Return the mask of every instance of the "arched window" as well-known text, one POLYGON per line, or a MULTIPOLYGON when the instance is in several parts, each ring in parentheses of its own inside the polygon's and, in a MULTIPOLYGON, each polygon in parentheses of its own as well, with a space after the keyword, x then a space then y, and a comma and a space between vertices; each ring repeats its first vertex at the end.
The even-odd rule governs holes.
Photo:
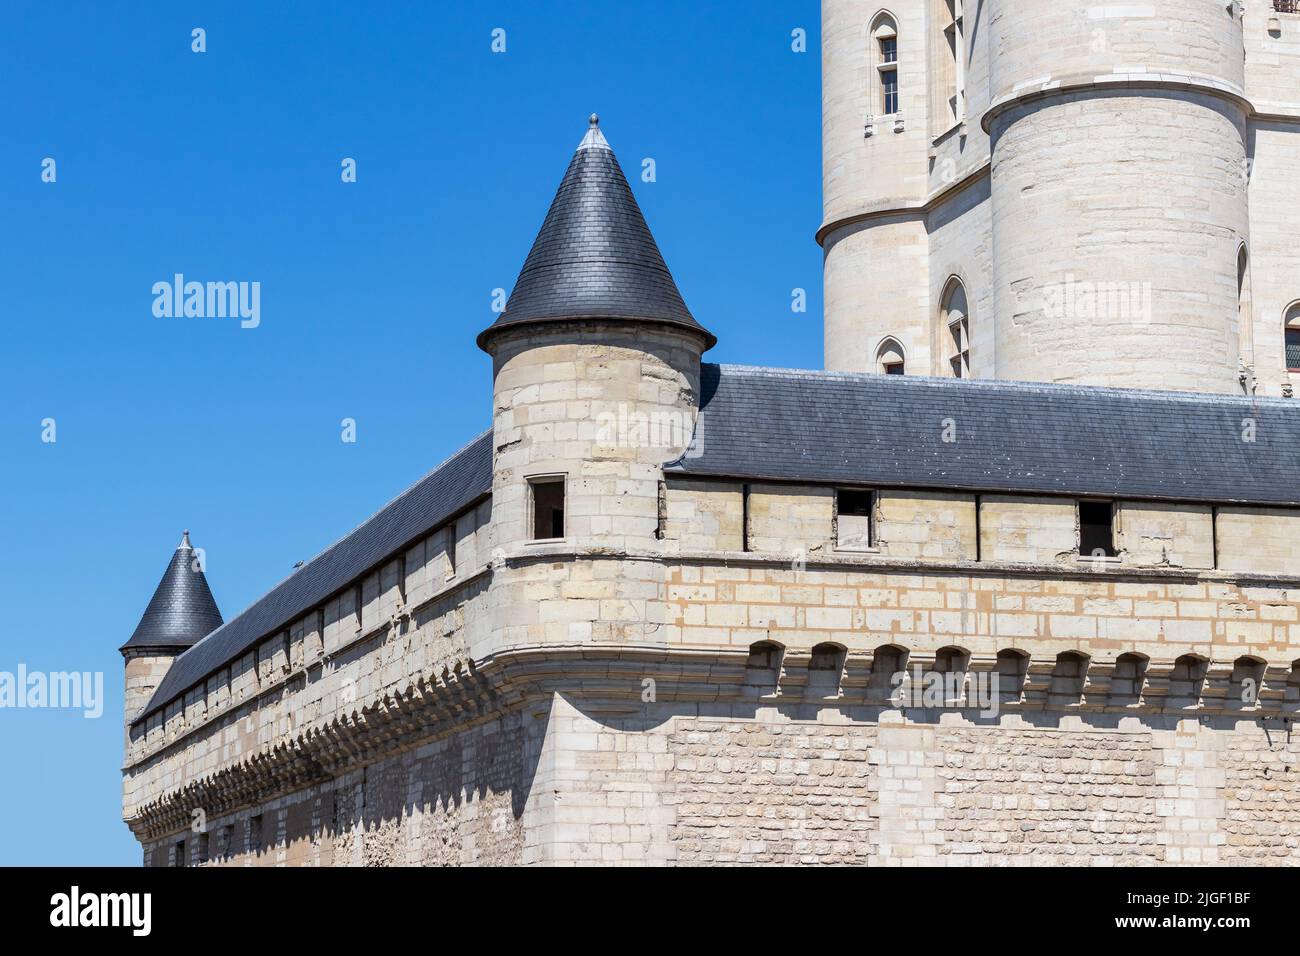
POLYGON ((939 43, 940 55, 938 65, 939 74, 935 78, 935 88, 941 101, 935 104, 938 109, 936 116, 946 120, 936 132, 940 134, 965 119, 964 31, 963 0, 932 0, 937 6, 936 22, 941 32, 939 43))
POLYGON ((1289 307, 1285 315, 1284 324, 1286 367, 1290 372, 1300 372, 1300 301, 1289 307))
MULTIPOLYGON (((1249 262, 1249 253, 1246 244, 1242 243, 1239 247, 1237 263, 1238 298, 1238 322, 1239 338, 1241 343, 1240 352, 1243 364, 1253 364, 1254 360, 1253 317, 1249 262)), ((1253 391, 1253 382, 1244 379, 1243 384, 1248 392, 1253 391)))
POLYGON ((872 96, 874 114, 887 116, 897 114, 900 108, 899 89, 898 30, 894 20, 888 13, 880 13, 873 22, 871 32, 872 53, 878 89, 872 96))
POLYGON ((965 288, 961 281, 954 277, 945 289, 941 305, 942 333, 949 369, 954 378, 970 378, 969 309, 965 288))
POLYGON ((899 342, 891 337, 885 339, 877 349, 876 364, 879 373, 889 375, 904 375, 906 362, 904 350, 899 342))

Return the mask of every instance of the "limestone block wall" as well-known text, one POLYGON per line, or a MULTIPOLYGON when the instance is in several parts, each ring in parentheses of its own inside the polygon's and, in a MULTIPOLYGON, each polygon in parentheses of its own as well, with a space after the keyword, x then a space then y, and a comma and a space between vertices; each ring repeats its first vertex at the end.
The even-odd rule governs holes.
POLYGON ((909 371, 914 374, 930 368, 928 323, 926 319, 927 243, 922 206, 928 194, 930 127, 930 22, 925 0, 909 0, 876 9, 852 0, 824 0, 822 7, 823 102, 823 228, 831 230, 824 238, 825 368, 842 371, 875 371, 878 350, 885 337, 894 336, 903 347, 909 371), (880 15, 891 17, 897 26, 900 123, 893 117, 878 117, 872 136, 864 135, 867 118, 879 112, 878 43, 871 30, 880 15))
POLYGON ((1076 504, 1073 500, 991 495, 982 497, 981 518, 981 555, 985 560, 1048 564, 1072 564, 1077 561, 1079 542, 1076 504))
POLYGON ((838 705, 819 708, 785 704, 642 705, 586 697, 558 694, 534 713, 520 712, 242 812, 208 820, 204 832, 182 831, 144 846, 145 865, 174 865, 181 840, 188 865, 261 866, 393 865, 742 864, 906 866, 1300 864, 1300 814, 1292 808, 1300 774, 1300 743, 1253 720, 1049 714, 985 719, 971 713, 838 705))
POLYGON ((1245 15, 1243 19, 1243 36, 1246 55, 1244 69, 1246 88, 1250 98, 1260 112, 1268 114, 1293 111, 1300 99, 1295 79, 1300 72, 1300 13, 1280 13, 1275 10, 1273 0, 1243 0, 1245 15), (1277 21, 1277 31, 1271 31, 1269 27, 1271 21, 1277 21))
MULTIPOLYGON (((1300 104, 1290 108, 1295 116, 1289 122, 1261 121, 1252 124, 1251 136, 1250 197, 1251 234, 1249 270, 1252 357, 1260 395, 1283 395, 1283 385, 1290 385, 1294 394, 1300 383, 1300 374, 1289 372, 1284 349, 1284 319, 1290 308, 1300 301, 1300 245, 1295 240, 1297 216, 1300 206, 1300 109, 1300 104)), ((1295 23, 1294 32, 1300 36, 1300 22, 1295 23)))
MULTIPOLYGON (((1116 532, 1119 552, 1123 563, 1154 567, 1181 567, 1206 569, 1215 567, 1215 547, 1212 512, 1209 506, 1146 503, 1142 504, 1124 503, 1117 511, 1116 532)), ((1290 561, 1279 560, 1272 562, 1246 562, 1253 566, 1240 566, 1234 569, 1262 571, 1271 566, 1274 573, 1287 573, 1290 569, 1290 561)), ((1244 541, 1232 541, 1227 548, 1244 562, 1249 549, 1244 541)))
POLYGON ((947 19, 939 4, 907 4, 890 10, 900 19, 901 44, 923 31, 928 63, 922 76, 903 75, 904 88, 925 87, 930 125, 913 150, 912 132, 863 138, 856 127, 871 92, 870 24, 878 10, 847 1, 824 4, 823 17, 824 277, 826 368, 874 372, 879 344, 891 335, 904 346, 909 374, 949 374, 949 347, 938 315, 944 287, 954 276, 962 278, 971 308, 973 376, 1240 393, 1239 364, 1251 365, 1260 391, 1275 395, 1298 384, 1284 366, 1282 322, 1300 292, 1288 284, 1297 270, 1292 213, 1297 205, 1294 137, 1300 129, 1300 15, 1275 13, 1269 0, 1234 5, 1166 0, 1146 4, 1073 6, 1043 0, 964 4, 966 125, 951 128, 936 106, 947 75, 947 49, 938 28, 947 19), (1236 253, 1244 245, 1250 254, 1239 295, 1236 253))
MULTIPOLYGON (((986 164, 990 157, 989 137, 979 121, 990 106, 990 51, 985 21, 987 13, 982 3, 965 0, 963 7, 963 33, 962 70, 964 77, 965 125, 949 126, 945 120, 932 123, 928 188, 930 196, 938 195, 986 164)), ((946 77, 950 55, 947 41, 940 31, 946 24, 947 16, 933 17, 931 59, 932 67, 927 81, 932 86, 937 78, 946 77), (941 60, 947 69, 939 68, 941 60)), ((942 0, 931 5, 937 9, 942 0)))
POLYGON ((147 843, 143 848, 145 866, 178 866, 177 852, 184 851, 183 865, 244 866, 440 866, 517 865, 525 861, 530 840, 539 838, 540 828, 525 829, 526 807, 539 758, 544 722, 530 735, 532 720, 520 711, 449 737, 431 741, 332 780, 233 813, 206 818, 198 827, 147 843))
POLYGON ((665 481, 665 507, 664 540, 669 548, 675 544, 684 550, 713 550, 742 551, 744 539, 742 489, 738 483, 672 479, 665 481))
POLYGON ((493 519, 503 556, 512 559, 494 575, 494 617, 490 642, 470 648, 480 656, 516 644, 640 638, 660 620, 654 599, 662 590, 662 571, 647 565, 636 569, 643 577, 556 558, 589 549, 654 548, 660 546, 662 464, 681 456, 693 438, 699 399, 699 365, 704 338, 690 331, 586 323, 504 333, 493 341, 495 432, 493 519), (565 483, 565 539, 536 541, 530 523, 530 480, 540 476, 562 476, 565 483))
POLYGON ((1220 565, 1226 569, 1237 571, 1259 571, 1265 568, 1277 569, 1276 573, 1292 573, 1300 567, 1300 515, 1288 510, 1232 507, 1220 507, 1218 514, 1218 544, 1220 565))
POLYGON ((1295 792, 1300 743, 1249 720, 1108 719, 1052 714, 1030 721, 1011 715, 987 722, 971 715, 840 706, 820 709, 716 703, 693 711, 653 704, 638 714, 606 715, 600 702, 576 698, 557 701, 566 746, 572 749, 571 770, 555 780, 567 823, 556 824, 548 862, 908 866, 1247 864, 1300 862, 1300 818, 1278 794, 1295 792))
POLYGON ((750 484, 748 513, 749 523, 747 538, 749 550, 797 555, 826 550, 832 543, 831 533, 834 508, 834 490, 826 487, 750 484))
POLYGON ((876 543, 879 553, 898 558, 956 560, 976 560, 976 520, 974 495, 890 491, 879 495, 877 505, 876 543))
POLYGON ((684 646, 744 649, 764 640, 804 653, 825 642, 847 648, 842 694, 851 697, 870 685, 871 655, 883 647, 896 647, 919 661, 932 661, 942 647, 960 647, 970 656, 972 669, 993 669, 1001 651, 1027 654, 1031 663, 1022 692, 1025 705, 1040 709, 1060 705, 1049 693, 1058 655, 1068 650, 1088 657, 1091 692, 1085 687, 1081 703, 1101 708, 1111 706, 1111 671, 1121 654, 1137 654, 1150 662, 1151 678, 1142 693, 1147 706, 1182 708, 1240 699, 1240 676, 1232 668, 1244 656, 1266 663, 1257 700, 1294 707, 1300 687, 1293 665, 1300 657, 1300 593, 1283 582, 1236 580, 1230 575, 1172 571, 1124 573, 1116 570, 1043 573, 926 567, 918 564, 871 567, 869 561, 799 570, 778 561, 755 559, 751 562, 689 562, 671 572, 668 585, 670 639, 684 646), (1180 685, 1172 675, 1175 662, 1189 654, 1207 661, 1206 683, 1180 685))

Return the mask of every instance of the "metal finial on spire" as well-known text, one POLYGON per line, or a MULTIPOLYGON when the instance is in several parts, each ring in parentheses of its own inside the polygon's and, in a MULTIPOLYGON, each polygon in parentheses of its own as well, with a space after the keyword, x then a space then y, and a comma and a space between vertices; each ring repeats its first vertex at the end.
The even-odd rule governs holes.
POLYGON ((589 128, 577 148, 580 151, 591 149, 610 149, 609 145, 599 127, 599 115, 593 112, 589 118, 589 128))
POLYGON ((184 528, 182 540, 178 546, 178 549, 192 549, 192 547, 189 538, 189 530, 184 528))

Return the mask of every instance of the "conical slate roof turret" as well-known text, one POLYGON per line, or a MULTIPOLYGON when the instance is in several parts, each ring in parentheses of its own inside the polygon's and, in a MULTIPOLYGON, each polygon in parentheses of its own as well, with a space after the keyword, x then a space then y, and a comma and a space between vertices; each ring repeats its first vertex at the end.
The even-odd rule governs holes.
POLYGON ((139 648, 184 649, 196 643, 224 623, 222 617, 209 589, 204 573, 198 564, 186 530, 157 588, 132 636, 121 649, 139 648))
POLYGON ((685 328, 703 335, 710 349, 717 341, 690 314, 666 265, 613 152, 599 128, 598 117, 592 115, 589 130, 578 147, 525 262, 503 313, 476 341, 483 349, 501 329, 555 321, 608 320, 685 328))

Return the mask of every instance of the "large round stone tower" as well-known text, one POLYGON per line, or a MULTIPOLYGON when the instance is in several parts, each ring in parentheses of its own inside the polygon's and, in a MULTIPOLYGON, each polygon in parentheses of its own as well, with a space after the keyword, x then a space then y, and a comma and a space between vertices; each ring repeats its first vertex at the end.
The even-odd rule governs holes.
POLYGON ((1243 38, 1240 15, 1234 3, 1149 0, 1141 5, 1090 6, 1042 0, 993 0, 987 6, 991 72, 991 105, 982 122, 991 136, 994 287, 998 378, 1226 392, 1239 388, 1238 259, 1248 236, 1243 38))
POLYGON ((1148 0, 1140 4, 1074 4, 1048 0, 898 0, 886 8, 855 0, 823 0, 823 129, 825 215, 819 237, 825 252, 826 358, 828 369, 932 375, 964 374, 1001 379, 1239 393, 1250 331, 1239 317, 1249 252, 1248 143, 1242 5, 1204 0, 1148 0), (956 307, 944 299, 957 288, 956 307))

